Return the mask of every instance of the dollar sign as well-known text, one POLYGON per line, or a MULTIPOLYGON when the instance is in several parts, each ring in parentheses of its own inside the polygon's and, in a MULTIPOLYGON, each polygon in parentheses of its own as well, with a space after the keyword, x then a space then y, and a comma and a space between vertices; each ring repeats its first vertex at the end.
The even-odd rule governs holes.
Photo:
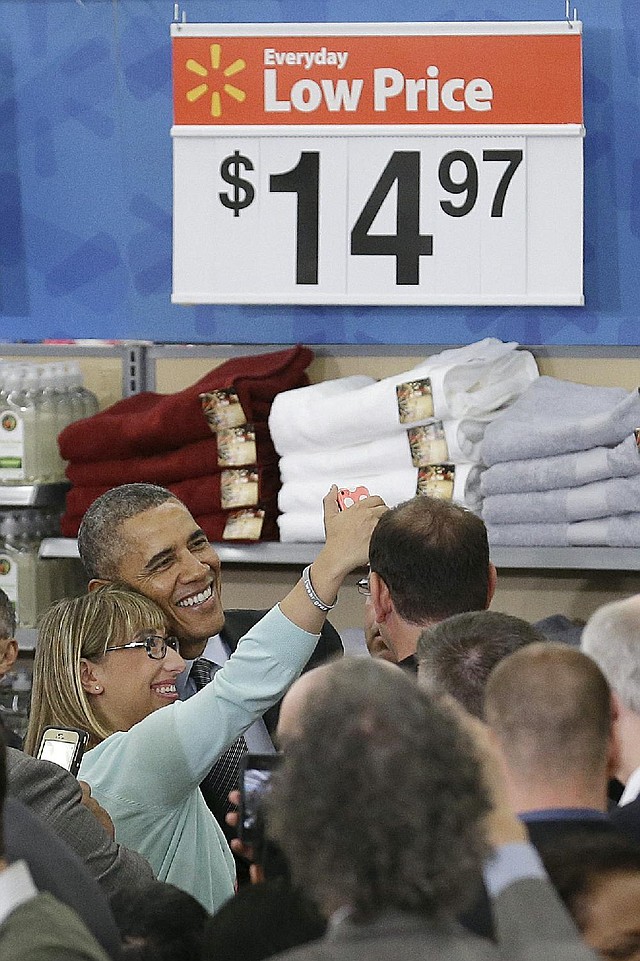
POLYGON ((238 217, 241 210, 247 207, 253 202, 255 195, 255 190, 251 182, 243 178, 244 169, 249 170, 254 170, 254 164, 245 156, 240 154, 239 150, 235 150, 234 154, 227 157, 221 164, 220 173, 224 181, 233 187, 233 194, 219 192, 219 197, 222 204, 226 207, 234 211, 234 217, 238 217))

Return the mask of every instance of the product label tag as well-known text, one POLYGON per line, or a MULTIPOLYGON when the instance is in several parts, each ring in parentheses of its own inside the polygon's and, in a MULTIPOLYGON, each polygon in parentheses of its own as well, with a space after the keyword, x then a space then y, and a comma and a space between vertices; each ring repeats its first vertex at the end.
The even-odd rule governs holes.
POLYGON ((222 470, 220 493, 221 507, 225 510, 240 507, 247 507, 257 505, 259 498, 259 474, 257 469, 240 469, 236 470, 222 470))
POLYGON ((9 557, 5 554, 0 554, 0 586, 14 606, 17 604, 18 580, 18 567, 13 558, 9 557))
POLYGON ((430 377, 424 379, 406 382, 396 386, 397 403, 400 424, 406 424, 428 419, 434 415, 432 392, 430 377))
POLYGON ((431 464, 438 464, 448 461, 449 453, 442 421, 438 420, 424 426, 412 427, 407 430, 407 434, 411 452, 412 462, 415 467, 431 464))
POLYGON ((239 466, 255 464, 257 460, 257 449, 255 435, 255 428, 253 424, 247 424, 243 426, 219 429, 217 433, 217 450, 218 466, 224 467, 229 466, 239 466))
POLYGON ((262 530, 265 514, 264 510, 259 509, 236 511, 230 515, 225 525, 224 531, 222 536, 224 540, 259 540, 262 530))
POLYGON ((221 428, 229 428, 243 425, 247 422, 246 417, 237 393, 233 387, 200 394, 200 398, 204 415, 212 431, 215 432, 221 428))
POLYGON ((10 410, 2 410, 0 414, 0 480, 20 480, 25 478, 24 461, 24 427, 22 419, 10 410))
POLYGON ((445 464, 434 464, 419 467, 416 491, 417 495, 425 494, 440 499, 451 500, 453 496, 455 473, 455 464, 443 463, 445 464))

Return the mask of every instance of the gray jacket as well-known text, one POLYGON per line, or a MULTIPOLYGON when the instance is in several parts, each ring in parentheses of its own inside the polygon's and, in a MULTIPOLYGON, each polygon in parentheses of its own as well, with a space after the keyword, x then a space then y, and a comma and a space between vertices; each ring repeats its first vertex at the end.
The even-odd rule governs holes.
POLYGON ((108 896, 126 886, 134 886, 146 883, 154 877, 151 867, 141 855, 114 842, 93 815, 82 803, 82 791, 76 779, 59 765, 32 757, 12 748, 7 749, 8 794, 24 803, 78 854, 108 896))

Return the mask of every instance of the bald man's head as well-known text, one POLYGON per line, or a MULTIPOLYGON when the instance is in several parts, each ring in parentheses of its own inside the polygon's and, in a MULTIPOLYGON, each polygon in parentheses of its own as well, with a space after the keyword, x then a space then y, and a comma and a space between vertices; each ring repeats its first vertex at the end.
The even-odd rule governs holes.
POLYGON ((561 644, 533 643, 500 662, 489 677, 485 699, 485 718, 498 737, 510 770, 521 779, 537 778, 549 782, 578 778, 600 779, 605 776, 610 762, 612 717, 610 687, 595 662, 578 650, 561 644))
MULTIPOLYGON (((340 658, 305 673, 293 684, 283 699, 281 704, 276 735, 278 744, 281 749, 290 741, 300 735, 302 722, 307 712, 309 705, 314 703, 325 689, 335 674, 341 672, 346 659, 340 658)), ((382 660, 379 664, 395 673, 397 667, 382 660)))

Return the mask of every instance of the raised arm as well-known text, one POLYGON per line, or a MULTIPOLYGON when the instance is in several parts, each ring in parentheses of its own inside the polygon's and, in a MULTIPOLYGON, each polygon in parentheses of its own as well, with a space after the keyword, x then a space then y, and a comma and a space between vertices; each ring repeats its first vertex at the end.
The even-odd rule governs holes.
MULTIPOLYGON (((387 508, 380 497, 372 496, 358 502, 344 511, 339 511, 336 497, 338 488, 333 486, 323 500, 326 542, 311 566, 309 574, 312 588, 317 597, 328 607, 334 604, 339 590, 348 573, 367 563, 369 543, 376 524, 387 508)), ((290 621, 310 633, 319 634, 328 612, 313 604, 301 579, 279 605, 281 610, 290 621)))
MULTIPOLYGON (((340 513, 336 499, 337 488, 333 487, 324 500, 327 540, 311 567, 311 595, 316 595, 321 606, 315 604, 302 578, 278 606, 270 611, 241 639, 234 654, 203 689, 185 701, 177 702, 153 713, 126 733, 130 754, 135 759, 140 778, 140 802, 146 801, 143 786, 147 778, 153 778, 157 788, 156 800, 173 803, 199 783, 218 757, 258 717, 280 698, 301 672, 313 651, 329 608, 347 574, 367 561, 369 540, 379 518, 387 509, 380 497, 371 497, 340 513), (163 750, 149 751, 149 743, 162 744, 163 750)), ((92 752, 85 760, 86 777, 96 793, 114 791, 119 778, 130 774, 119 769, 118 753, 107 774, 107 748, 101 755, 100 789, 95 782, 97 773, 86 768, 92 752)), ((136 783, 130 783, 128 790, 136 794, 136 783)))

